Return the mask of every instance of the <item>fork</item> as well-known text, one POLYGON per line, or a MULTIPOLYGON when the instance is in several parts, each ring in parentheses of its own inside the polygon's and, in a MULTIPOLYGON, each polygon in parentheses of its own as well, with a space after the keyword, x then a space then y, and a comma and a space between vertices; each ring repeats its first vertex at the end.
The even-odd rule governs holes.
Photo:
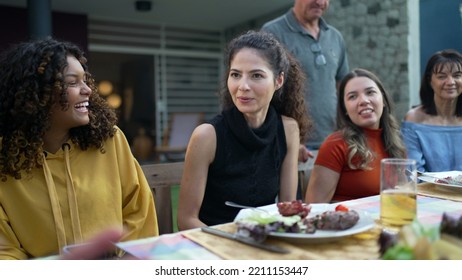
POLYGON ((232 207, 244 209, 249 209, 262 211, 266 213, 268 213, 270 212, 264 209, 259 208, 251 206, 242 205, 234 202, 229 201, 225 201, 225 205, 232 207))
POLYGON ((417 169, 417 173, 418 177, 427 177, 435 179, 435 183, 437 182, 442 183, 449 184, 450 182, 444 178, 440 178, 429 174, 424 172, 418 171, 417 169))

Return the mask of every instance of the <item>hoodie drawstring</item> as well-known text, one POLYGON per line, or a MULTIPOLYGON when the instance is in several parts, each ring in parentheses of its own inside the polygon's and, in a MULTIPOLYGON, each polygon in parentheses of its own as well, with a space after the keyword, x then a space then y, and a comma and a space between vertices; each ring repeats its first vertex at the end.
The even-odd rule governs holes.
MULTIPOLYGON (((44 158, 43 168, 52 210, 55 226, 60 253, 62 253, 63 248, 67 245, 65 227, 56 187, 50 170, 47 164, 46 158, 44 158)), ((66 186, 67 190, 70 215, 74 239, 74 243, 78 243, 82 242, 82 236, 76 196, 74 185, 72 179, 72 175, 70 171, 69 148, 71 147, 66 142, 63 146, 65 162, 66 180, 66 186)))
POLYGON ((74 186, 70 169, 70 162, 69 151, 70 145, 66 143, 63 146, 65 163, 65 167, 67 176, 66 181, 68 198, 70 213, 71 220, 73 233, 75 243, 79 243, 83 241, 82 239, 82 235, 79 215, 78 211, 78 207, 75 189, 74 186))
POLYGON ((63 247, 67 245, 66 238, 64 223, 57 193, 55 185, 53 180, 52 175, 46 162, 46 158, 44 158, 43 168, 46 181, 52 210, 55 226, 57 237, 58 245, 61 255, 63 247))

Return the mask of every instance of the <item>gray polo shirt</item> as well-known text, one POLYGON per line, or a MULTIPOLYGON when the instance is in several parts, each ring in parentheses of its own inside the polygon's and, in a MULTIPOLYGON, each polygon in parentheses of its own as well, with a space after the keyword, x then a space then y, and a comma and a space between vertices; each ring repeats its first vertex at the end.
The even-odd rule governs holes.
POLYGON ((348 73, 349 69, 345 43, 343 37, 339 31, 330 25, 329 26, 323 18, 320 19, 320 29, 319 40, 314 39, 297 21, 291 8, 287 13, 263 25, 262 30, 273 33, 299 61, 308 77, 305 94, 305 98, 309 115, 313 118, 314 127, 306 144, 313 147, 318 147, 326 137, 336 129, 336 113, 337 99, 336 82, 340 80, 348 73), (321 52, 325 59, 325 65, 320 56, 321 52), (311 45, 319 43, 319 49, 311 45))

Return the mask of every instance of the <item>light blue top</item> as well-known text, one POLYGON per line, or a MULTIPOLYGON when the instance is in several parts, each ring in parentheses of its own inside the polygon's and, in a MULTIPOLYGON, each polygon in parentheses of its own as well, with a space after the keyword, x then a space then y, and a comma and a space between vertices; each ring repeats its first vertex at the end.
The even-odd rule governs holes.
POLYGON ((417 170, 424 172, 434 172, 458 170, 462 170, 462 126, 441 126, 421 124, 410 122, 402 122, 401 130, 407 150, 408 158, 415 159, 417 163, 417 170))

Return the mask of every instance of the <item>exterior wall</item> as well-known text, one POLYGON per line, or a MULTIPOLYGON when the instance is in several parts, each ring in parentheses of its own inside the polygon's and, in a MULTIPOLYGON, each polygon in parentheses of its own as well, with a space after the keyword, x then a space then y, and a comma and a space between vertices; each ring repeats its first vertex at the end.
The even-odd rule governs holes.
MULTIPOLYGON (((328 23, 336 27, 343 35, 346 42, 350 65, 351 69, 358 67, 367 69, 375 73, 382 81, 386 89, 391 95, 395 103, 395 115, 400 120, 410 107, 410 83, 409 74, 411 68, 419 66, 409 64, 411 54, 408 42, 411 32, 411 26, 408 13, 408 4, 406 0, 341 0, 330 2, 330 6, 325 18, 328 23)), ((415 48, 412 52, 419 52, 415 48)), ((412 79, 420 79, 418 76, 412 79)))

